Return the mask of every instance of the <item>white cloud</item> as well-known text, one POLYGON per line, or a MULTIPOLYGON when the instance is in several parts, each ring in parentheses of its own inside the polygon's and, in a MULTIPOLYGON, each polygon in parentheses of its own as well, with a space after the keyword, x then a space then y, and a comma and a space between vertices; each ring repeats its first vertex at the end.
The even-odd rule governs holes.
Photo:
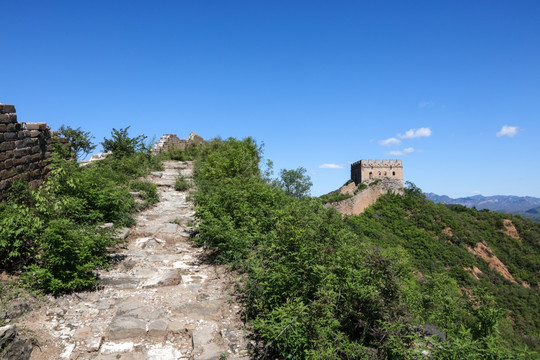
POLYGON ((424 128, 415 129, 411 129, 407 130, 404 134, 398 134, 398 137, 402 139, 409 139, 426 137, 430 137, 432 133, 431 129, 428 127, 422 127, 424 128))
POLYGON ((335 164, 329 163, 331 164, 323 164, 319 165, 319 168, 324 169, 341 169, 345 167, 345 165, 341 164, 335 164))
POLYGON ((401 151, 398 150, 390 151, 387 153, 388 155, 397 156, 404 156, 411 153, 415 152, 414 148, 410 147, 409 147, 407 148, 406 148, 401 151))
POLYGON ((499 132, 497 132, 496 136, 499 137, 506 136, 510 137, 514 137, 518 132, 518 127, 514 126, 510 126, 504 125, 499 132))
POLYGON ((400 145, 401 143, 402 142, 398 139, 394 137, 383 140, 381 140, 380 139, 379 144, 383 146, 400 145))

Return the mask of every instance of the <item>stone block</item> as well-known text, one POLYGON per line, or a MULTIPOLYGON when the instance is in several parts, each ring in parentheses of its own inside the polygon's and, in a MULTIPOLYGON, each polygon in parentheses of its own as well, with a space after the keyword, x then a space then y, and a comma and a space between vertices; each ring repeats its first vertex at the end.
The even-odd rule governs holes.
POLYGON ((154 337, 165 337, 167 333, 168 321, 167 321, 163 319, 159 319, 153 321, 149 323, 148 328, 148 335, 154 337))
POLYGON ((145 322, 135 318, 127 317, 115 317, 111 322, 109 329, 109 334, 108 338, 114 340, 138 337, 145 336, 146 332, 146 326, 145 322))
POLYGON ((16 112, 15 107, 14 105, 0 104, 0 114, 5 114, 14 113, 16 112))
POLYGON ((9 123, 11 124, 7 124, 6 131, 10 132, 14 131, 17 132, 21 130, 22 128, 21 124, 17 123, 9 123))
MULTIPOLYGON (((23 146, 34 146, 38 144, 39 140, 35 138, 23 138, 22 142, 23 146)), ((20 131, 19 134, 21 133, 20 131)))
POLYGON ((9 179, 15 176, 14 172, 11 170, 3 170, 1 171, 0 172, 0 179, 5 179, 3 180, 9 179))
POLYGON ((16 132, 5 132, 3 135, 3 139, 1 139, 7 141, 12 140, 16 140, 18 137, 18 133, 16 132))
POLYGON ((2 163, 4 164, 4 168, 7 169, 11 168, 13 165, 13 160, 11 159, 7 159, 2 163))
POLYGON ((43 134, 42 133, 42 132, 38 130, 30 130, 29 133, 30 137, 38 137, 43 134))
POLYGON ((142 288, 149 288, 165 286, 174 286, 180 284, 182 280, 181 274, 178 269, 174 269, 165 273, 155 276, 147 280, 143 283, 142 288))
POLYGON ((36 153, 40 153, 41 151, 41 147, 38 145, 34 146, 31 149, 31 153, 36 154, 36 153))
POLYGON ((49 129, 46 124, 45 122, 37 122, 35 123, 25 123, 26 125, 26 129, 29 130, 45 130, 49 129))
POLYGON ((12 141, 8 141, 10 142, 3 141, 5 142, 0 143, 0 152, 11 150, 15 149, 15 143, 12 141))
POLYGON ((13 157, 16 158, 20 158, 28 154, 28 148, 22 148, 18 149, 14 149, 13 152, 13 157))
POLYGON ((22 130, 18 132, 18 137, 19 139, 23 139, 28 137, 30 136, 30 132, 27 130, 22 130))
POLYGON ((17 122, 17 115, 13 114, 0 114, 0 123, 6 124, 15 123, 17 122))

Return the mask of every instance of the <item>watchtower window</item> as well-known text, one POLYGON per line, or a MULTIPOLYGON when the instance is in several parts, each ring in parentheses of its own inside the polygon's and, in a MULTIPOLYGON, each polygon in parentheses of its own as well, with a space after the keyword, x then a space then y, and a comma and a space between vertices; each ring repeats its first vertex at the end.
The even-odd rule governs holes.
POLYGON ((395 176, 395 171, 394 172, 393 170, 392 175, 395 176))
POLYGON ((384 173, 384 176, 388 175, 387 174, 386 170, 384 173))
POLYGON ((379 176, 381 176, 381 172, 379 170, 379 176))
POLYGON ((373 173, 371 172, 369 172, 369 179, 372 179, 373 177, 373 173))

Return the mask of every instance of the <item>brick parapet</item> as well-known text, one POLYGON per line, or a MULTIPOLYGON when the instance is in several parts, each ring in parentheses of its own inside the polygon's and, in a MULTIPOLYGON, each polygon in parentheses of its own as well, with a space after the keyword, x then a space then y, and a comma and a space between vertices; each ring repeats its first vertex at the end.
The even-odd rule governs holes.
POLYGON ((52 138, 50 129, 46 123, 30 123, 18 122, 15 107, 12 105, 0 104, 0 199, 4 199, 6 195, 6 190, 10 182, 19 177, 23 178, 33 186, 38 184, 44 179, 48 172, 47 166, 52 148, 52 138))

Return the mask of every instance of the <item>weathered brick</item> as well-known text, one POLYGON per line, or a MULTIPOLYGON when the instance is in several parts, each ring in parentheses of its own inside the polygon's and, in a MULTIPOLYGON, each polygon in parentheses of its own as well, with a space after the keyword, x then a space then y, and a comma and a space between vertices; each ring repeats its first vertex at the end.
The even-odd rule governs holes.
POLYGON ((10 169, 13 165, 13 161, 12 159, 8 159, 3 162, 5 169, 10 169))
POLYGON ((16 149, 14 151, 14 156, 15 158, 20 157, 24 157, 30 154, 31 154, 31 149, 27 147, 26 148, 16 149))
POLYGON ((39 153, 35 153, 27 157, 29 162, 34 162, 42 160, 43 156, 39 153))
POLYGON ((7 124, 6 131, 12 132, 13 131, 18 131, 22 129, 22 125, 19 123, 9 123, 11 124, 7 124))
POLYGON ((8 151, 3 151, 1 152, 0 153, 0 161, 3 161, 11 157, 11 153, 8 151))
POLYGON ((26 129, 29 130, 45 130, 49 129, 45 122, 37 122, 35 123, 25 123, 26 125, 26 129))
POLYGON ((29 147, 37 145, 39 141, 37 138, 25 138, 22 142, 23 146, 27 146, 29 147))
POLYGON ((11 150, 15 148, 15 143, 12 141, 5 141, 1 143, 0 144, 0 151, 4 151, 11 150))
POLYGON ((16 140, 18 136, 18 133, 16 132, 6 132, 2 134, 4 135, 3 136, 4 140, 16 140))
POLYGON ((39 137, 41 134, 42 133, 38 130, 30 130, 29 133, 30 137, 39 137))
POLYGON ((14 105, 0 104, 0 114, 13 113, 15 113, 16 112, 15 107, 14 105))
POLYGON ((3 179, 8 179, 14 176, 13 172, 10 170, 4 170, 0 171, 0 178, 3 179))
POLYGON ((7 124, 1 123, 0 124, 0 133, 2 133, 6 131, 7 129, 7 124))
POLYGON ((8 188, 9 184, 9 182, 7 181, 0 181, 0 192, 2 192, 4 190, 8 188))
POLYGON ((0 114, 0 123, 5 123, 3 124, 12 123, 16 123, 17 121, 17 115, 15 114, 0 114))
POLYGON ((30 137, 30 132, 27 130, 22 130, 18 132, 18 137, 19 139, 23 139, 29 137, 30 137))

